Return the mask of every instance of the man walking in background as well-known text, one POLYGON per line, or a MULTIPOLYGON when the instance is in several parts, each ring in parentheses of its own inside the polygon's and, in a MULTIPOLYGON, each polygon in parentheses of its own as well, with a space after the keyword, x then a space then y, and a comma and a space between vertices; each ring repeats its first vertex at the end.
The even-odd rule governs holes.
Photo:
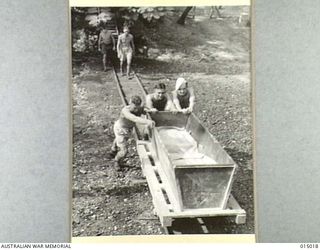
POLYGON ((102 52, 103 56, 103 61, 102 59, 103 65, 103 70, 106 71, 108 62, 111 64, 112 49, 113 50, 115 50, 115 40, 112 34, 112 31, 107 29, 105 24, 99 35, 98 44, 98 50, 102 52))
POLYGON ((133 39, 133 35, 129 33, 129 29, 128 27, 124 27, 123 32, 125 32, 118 37, 117 49, 118 57, 120 60, 120 74, 123 75, 123 63, 126 59, 127 63, 127 71, 126 73, 128 78, 130 77, 130 73, 132 57, 134 53, 135 49, 135 47, 133 39))

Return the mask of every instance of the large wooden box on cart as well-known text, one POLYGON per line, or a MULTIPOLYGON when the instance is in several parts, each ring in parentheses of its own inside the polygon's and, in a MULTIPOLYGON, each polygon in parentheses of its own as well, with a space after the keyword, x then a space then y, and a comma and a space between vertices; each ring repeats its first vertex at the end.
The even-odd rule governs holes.
MULTIPOLYGON (((237 224, 245 223, 246 213, 239 205, 232 195, 230 194, 233 180, 237 165, 221 146, 218 142, 202 124, 194 114, 186 115, 180 113, 174 114, 167 112, 159 112, 150 115, 157 125, 152 130, 149 142, 137 139, 137 149, 141 162, 143 172, 147 179, 148 185, 153 198, 155 213, 159 216, 162 226, 168 227, 172 225, 172 221, 177 218, 191 218, 221 216, 234 216, 237 224), (191 136, 195 142, 198 153, 205 156, 201 158, 192 158, 192 152, 190 156, 188 150, 185 154, 185 157, 177 157, 181 144, 178 137, 175 144, 171 141, 169 145, 170 138, 163 135, 162 130, 172 128, 187 134, 180 134, 186 137, 186 141, 191 136)), ((139 126, 136 132, 139 134, 139 126)))

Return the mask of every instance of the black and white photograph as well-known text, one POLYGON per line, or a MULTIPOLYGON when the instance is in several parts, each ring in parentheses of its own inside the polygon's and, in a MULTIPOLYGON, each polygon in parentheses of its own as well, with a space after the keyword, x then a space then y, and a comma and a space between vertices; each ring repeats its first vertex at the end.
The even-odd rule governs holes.
POLYGON ((131 235, 219 234, 255 234, 254 203, 253 130, 251 70, 251 10, 249 6, 167 6, 71 7, 72 92, 73 142, 72 195, 72 237, 131 235))

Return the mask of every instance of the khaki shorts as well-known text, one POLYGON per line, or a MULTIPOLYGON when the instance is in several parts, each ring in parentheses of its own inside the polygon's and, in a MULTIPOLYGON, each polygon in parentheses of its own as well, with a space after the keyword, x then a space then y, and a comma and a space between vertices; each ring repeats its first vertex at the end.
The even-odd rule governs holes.
POLYGON ((130 48, 123 47, 125 48, 122 48, 120 49, 118 57, 119 57, 120 61, 122 61, 122 62, 126 60, 127 60, 128 63, 131 63, 132 59, 132 56, 133 54, 131 46, 130 48))
POLYGON ((118 121, 116 121, 116 123, 114 125, 114 131, 116 143, 118 147, 126 147, 128 143, 128 140, 131 134, 132 130, 127 128, 124 128, 120 126, 118 121))

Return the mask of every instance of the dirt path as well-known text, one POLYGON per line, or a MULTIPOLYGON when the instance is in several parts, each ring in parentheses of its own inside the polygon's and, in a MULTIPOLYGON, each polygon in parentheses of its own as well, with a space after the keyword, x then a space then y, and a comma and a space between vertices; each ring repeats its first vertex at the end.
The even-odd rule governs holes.
POLYGON ((91 69, 85 68, 78 76, 74 77, 73 85, 74 103, 74 160, 73 183, 73 236, 79 236, 141 234, 161 234, 160 224, 152 214, 152 199, 148 190, 146 182, 142 177, 135 149, 131 146, 129 151, 128 168, 119 174, 113 167, 114 161, 107 157, 113 138, 112 126, 118 115, 121 108, 121 102, 111 73, 105 73, 91 69))

